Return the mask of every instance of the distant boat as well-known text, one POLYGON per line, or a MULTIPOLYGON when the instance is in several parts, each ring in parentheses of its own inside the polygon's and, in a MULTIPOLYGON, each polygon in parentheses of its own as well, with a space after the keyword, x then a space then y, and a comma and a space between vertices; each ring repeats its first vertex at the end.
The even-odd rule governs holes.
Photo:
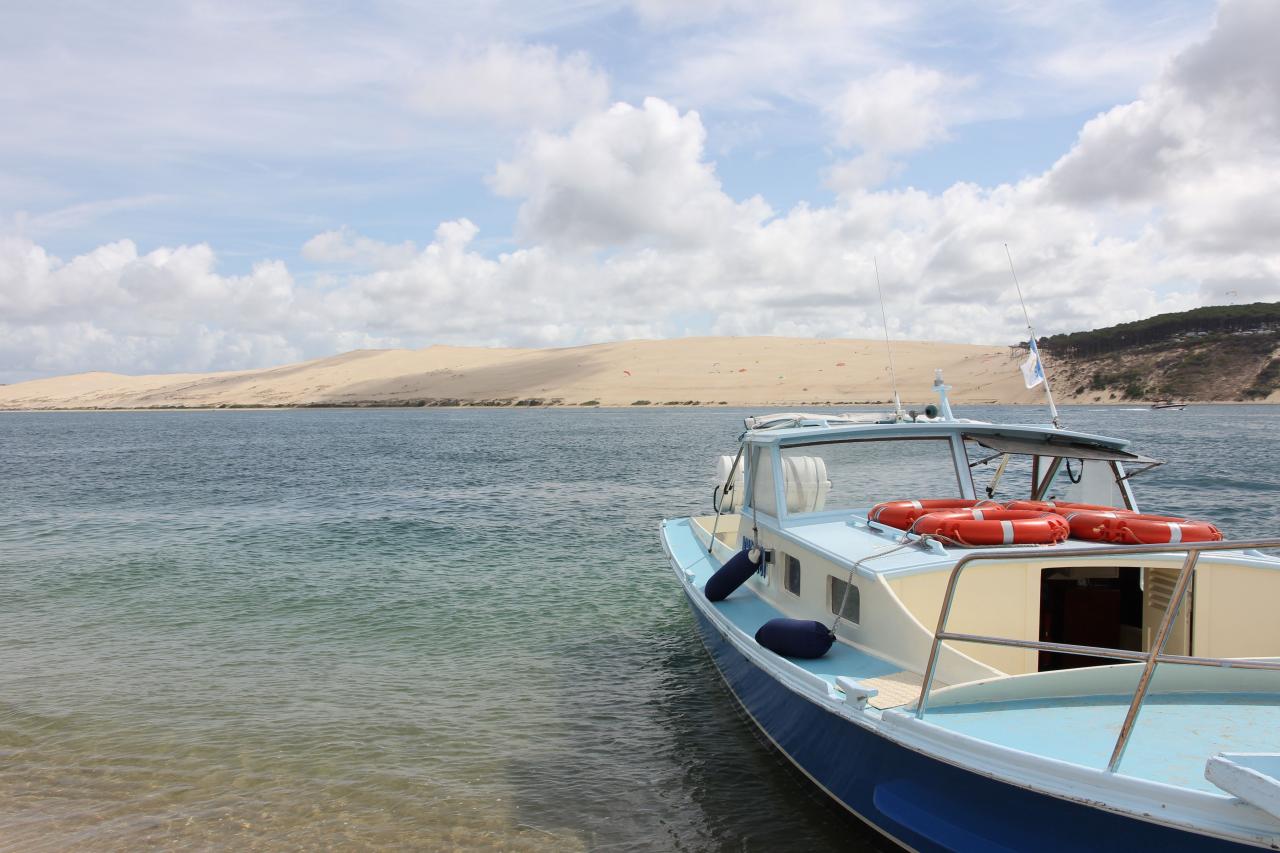
POLYGON ((1185 408, 1187 404, 1184 402, 1181 403, 1168 400, 1153 403, 1150 408, 1153 410, 1169 409, 1174 410, 1181 410, 1185 408))
POLYGON ((839 804, 911 851, 1280 850, 1280 561, 1252 549, 1280 547, 1280 538, 1225 542, 1211 523, 1139 513, 1130 477, 1160 462, 1130 451, 1127 441, 1042 425, 989 423, 953 417, 939 379, 941 416, 786 414, 747 419, 738 457, 720 457, 713 515, 665 520, 660 537, 703 642, 733 695, 773 745, 839 804))

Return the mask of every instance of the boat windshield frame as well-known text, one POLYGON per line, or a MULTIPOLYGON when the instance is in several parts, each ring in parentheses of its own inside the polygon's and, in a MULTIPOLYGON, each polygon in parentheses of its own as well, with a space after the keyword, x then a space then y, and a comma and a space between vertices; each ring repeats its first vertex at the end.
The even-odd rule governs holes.
MULTIPOLYGON (((808 523, 842 517, 862 507, 841 507, 810 512, 788 512, 783 469, 783 451, 807 446, 858 443, 870 441, 948 440, 961 498, 976 499, 978 490, 973 478, 973 465, 964 445, 968 440, 987 447, 987 442, 1005 444, 1013 455, 1030 457, 1037 465, 1041 457, 1052 459, 1042 485, 1047 487, 1062 460, 1085 458, 1110 462, 1125 503, 1131 508, 1137 508, 1124 467, 1126 461, 1151 467, 1162 462, 1127 450, 1128 440, 1064 430, 1048 425, 998 424, 968 420, 853 424, 748 430, 743 436, 752 463, 746 466, 744 513, 755 512, 779 526, 797 522, 808 523), (756 506, 755 493, 756 457, 762 452, 770 455, 773 492, 774 513, 756 506)), ((894 495, 883 498, 889 499, 913 496, 894 495)))

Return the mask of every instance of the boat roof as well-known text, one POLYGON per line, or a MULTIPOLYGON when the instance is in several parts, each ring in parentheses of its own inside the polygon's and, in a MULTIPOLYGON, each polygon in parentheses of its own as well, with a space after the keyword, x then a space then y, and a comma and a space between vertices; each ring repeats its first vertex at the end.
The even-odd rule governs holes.
POLYGON ((763 418, 747 418, 743 440, 758 444, 800 445, 859 439, 968 436, 995 450, 1016 453, 1035 453, 1058 456, 1087 454, 1085 458, 1116 458, 1131 461, 1137 456, 1131 453, 1111 454, 1104 451, 1122 451, 1129 446, 1129 440, 1058 428, 1050 424, 1024 424, 996 423, 965 419, 891 420, 854 420, 849 416, 788 414, 763 418), (1099 456, 1086 453, 1091 450, 1104 452, 1099 456))

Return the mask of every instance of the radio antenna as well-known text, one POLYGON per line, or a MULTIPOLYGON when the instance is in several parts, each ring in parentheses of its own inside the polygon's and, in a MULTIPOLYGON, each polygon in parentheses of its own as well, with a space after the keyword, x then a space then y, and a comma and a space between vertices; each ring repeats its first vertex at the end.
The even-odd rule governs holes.
POLYGON ((1012 275, 1023 312, 1029 336, 1028 345, 1030 354, 1027 360, 1021 367, 1027 387, 1031 388, 1043 382, 1053 425, 1061 430, 1059 414, 1053 399, 1049 381, 1039 355, 1036 339, 1015 270, 1008 244, 1004 243, 1012 275))
POLYGON ((902 406, 900 400, 888 330, 883 292, 878 271, 878 260, 873 255, 873 264, 880 304, 886 349, 894 397, 895 417, 899 421, 904 420, 902 406))

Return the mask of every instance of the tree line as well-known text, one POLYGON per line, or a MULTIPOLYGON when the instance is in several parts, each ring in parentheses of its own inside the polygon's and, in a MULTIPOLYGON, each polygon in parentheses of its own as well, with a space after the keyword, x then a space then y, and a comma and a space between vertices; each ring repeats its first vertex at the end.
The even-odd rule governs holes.
POLYGON ((1280 329, 1280 302, 1269 303, 1259 302, 1245 305, 1208 306, 1181 312, 1163 314, 1145 319, 1096 330, 1040 337, 1037 342, 1040 349, 1058 356, 1090 357, 1104 355, 1117 351, 1151 344, 1218 334, 1233 334, 1280 329))

